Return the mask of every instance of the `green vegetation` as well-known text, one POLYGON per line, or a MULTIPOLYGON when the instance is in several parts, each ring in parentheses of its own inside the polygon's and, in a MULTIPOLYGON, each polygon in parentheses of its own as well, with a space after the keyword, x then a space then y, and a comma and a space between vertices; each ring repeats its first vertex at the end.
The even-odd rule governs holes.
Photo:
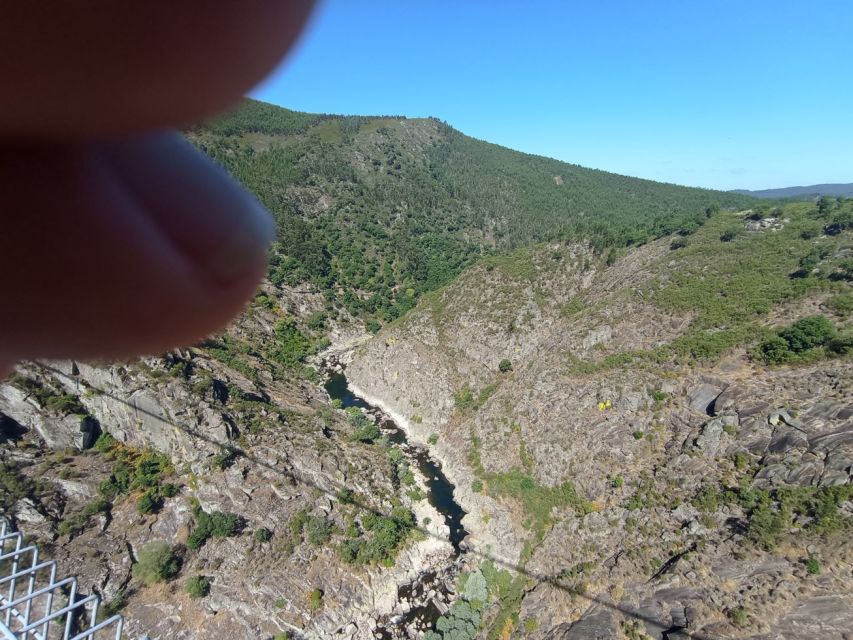
POLYGON ((261 527, 255 531, 253 537, 256 542, 263 543, 269 542, 273 536, 273 532, 267 528, 261 527))
POLYGON ((367 511, 360 519, 364 534, 356 526, 353 533, 357 534, 342 541, 338 546, 339 555, 344 562, 358 564, 378 563, 390 566, 400 546, 414 528, 415 523, 413 514, 403 507, 394 507, 390 515, 386 516, 367 511))
POLYGON ((796 529, 804 535, 831 536, 853 529, 853 520, 838 509, 842 503, 853 498, 853 485, 819 487, 809 486, 784 486, 771 490, 749 488, 725 489, 713 486, 704 487, 693 499, 693 506, 705 513, 715 513, 723 504, 736 503, 747 513, 746 537, 756 545, 771 551, 786 538, 792 529, 796 529), (800 525, 794 524, 798 520, 805 521, 800 525))
POLYGON ((749 617, 746 609, 742 607, 738 607, 727 612, 732 624, 738 627, 746 627, 749 621, 749 617))
POLYGON ((215 454, 212 459, 212 465, 219 470, 224 470, 232 466, 240 454, 238 450, 233 447, 227 446, 223 446, 218 453, 215 454))
MULTIPOLYGON (((599 248, 633 245, 679 230, 691 232, 718 206, 746 206, 752 199, 734 194, 679 187, 620 176, 521 153, 469 138, 436 120, 409 121, 403 129, 403 118, 340 117, 297 113, 247 99, 235 112, 187 132, 190 139, 254 192, 278 219, 279 238, 270 255, 270 278, 275 284, 309 282, 329 292, 327 313, 334 317, 342 308, 366 319, 370 331, 405 314, 422 294, 437 289, 486 254, 558 238, 588 238, 599 248), (331 206, 314 206, 304 200, 310 189, 328 194, 331 206)), ((300 360, 300 348, 282 353, 293 362, 300 360)))
POLYGON ((137 499, 137 511, 142 515, 158 512, 161 507, 162 503, 157 490, 153 488, 149 488, 137 499))
POLYGON ((350 436, 352 440, 369 444, 374 442, 381 437, 381 431, 377 425, 357 408, 352 407, 346 410, 348 423, 355 429, 350 436))
POLYGON ((332 531, 331 524, 325 516, 312 516, 307 519, 305 528, 307 531, 307 535, 309 543, 318 547, 323 545, 331 539, 332 531))
POLYGON ((33 499, 43 488, 39 479, 33 480, 22 473, 22 467, 12 461, 7 462, 0 462, 0 506, 3 512, 9 512, 18 500, 28 497, 33 499))
POLYGON ((467 385, 454 394, 454 403, 457 410, 464 415, 479 410, 497 390, 497 384, 489 384, 484 387, 477 393, 467 385))
POLYGON ((479 492, 485 490, 493 497, 505 497, 515 500, 524 510, 527 515, 525 526, 534 531, 538 539, 542 538, 546 530, 552 525, 551 513, 554 508, 567 507, 574 509, 577 514, 585 514, 591 511, 592 505, 577 494, 571 482, 565 481, 557 487, 547 487, 537 484, 533 477, 524 471, 516 469, 508 472, 498 473, 485 471, 480 458, 480 441, 474 436, 469 454, 469 462, 475 475, 475 479, 472 484, 472 491, 479 492))
POLYGON ((313 612, 317 612, 323 608, 323 599, 324 593, 320 588, 316 588, 310 592, 309 597, 309 609, 313 612))
POLYGON ((804 560, 804 565, 808 573, 812 575, 817 575, 821 573, 821 569, 819 561, 813 557, 809 557, 804 560))
POLYGON ((457 585, 457 592, 461 595, 451 606, 447 613, 439 618, 436 625, 436 631, 427 632, 424 636, 424 640, 469 640, 477 636, 480 628, 487 628, 486 637, 491 640, 508 637, 511 630, 519 626, 519 613, 526 582, 525 577, 521 574, 514 577, 509 571, 497 569, 491 560, 484 560, 476 571, 460 574, 457 585))
MULTIPOLYGON (((583 361, 569 356, 571 373, 586 375, 621 367, 663 364, 674 361, 684 363, 714 359, 735 346, 767 340, 769 357, 787 357, 790 349, 761 325, 761 320, 774 308, 807 294, 828 290, 835 292, 842 310, 849 292, 846 283, 853 281, 853 260, 843 257, 850 246, 849 235, 842 232, 850 228, 848 219, 853 218, 853 202, 843 201, 827 214, 822 214, 810 203, 794 203, 773 214, 784 219, 775 230, 747 231, 742 215, 722 211, 713 215, 693 233, 689 244, 665 258, 667 267, 644 287, 641 297, 666 311, 693 316, 686 333, 671 342, 653 349, 611 353, 598 360, 583 361), (743 231, 721 245, 720 236, 726 229, 738 225, 743 231), (836 235, 822 235, 826 226, 840 229, 836 235), (818 265, 805 274, 800 265, 810 266, 816 260, 818 265)), ((847 332, 798 357, 797 361, 822 355, 841 355, 849 353, 853 340, 847 332)), ((762 219, 766 211, 748 216, 762 219)), ((754 356, 763 359, 759 349, 754 356)))
POLYGON ((88 411, 81 403, 78 396, 55 391, 48 387, 42 382, 16 372, 10 376, 9 382, 18 387, 36 399, 38 403, 49 411, 63 415, 87 415, 88 411))
POLYGON ((187 539, 187 549, 194 550, 201 548, 210 537, 226 537, 238 535, 244 525, 238 515, 216 511, 209 513, 205 512, 197 503, 194 508, 194 513, 197 523, 187 539))
POLYGON ((98 487, 99 491, 106 499, 112 500, 135 489, 153 490, 149 495, 151 503, 146 499, 143 504, 154 507, 158 504, 160 480, 173 471, 170 460, 166 455, 150 450, 140 451, 124 445, 105 432, 96 441, 94 448, 114 461, 110 476, 103 480, 98 487))
POLYGON ((509 359, 504 358, 500 362, 498 366, 499 371, 503 373, 508 372, 512 370, 512 364, 509 359))
POLYGON ((80 510, 65 517, 58 525, 57 530, 60 535, 75 535, 82 531, 88 524, 91 518, 96 515, 102 513, 108 513, 111 508, 110 502, 100 498, 96 498, 88 503, 80 510))
POLYGON ((168 580, 176 576, 180 569, 181 563, 180 559, 168 544, 161 541, 157 541, 148 544, 140 551, 137 562, 133 567, 133 575, 147 585, 162 581, 168 580))
POLYGON ((191 577, 187 582, 186 591, 192 598, 201 598, 205 597, 209 594, 212 581, 210 577, 199 575, 191 577))
POLYGON ((436 445, 439 439, 439 435, 434 433, 429 436, 427 440, 428 444, 432 445, 436 445))
POLYGON ((797 362, 806 362, 822 357, 849 354, 853 348, 853 334, 847 334, 839 337, 838 331, 831 321, 822 315, 800 318, 790 326, 781 330, 760 344, 756 352, 766 364, 779 364, 797 362))

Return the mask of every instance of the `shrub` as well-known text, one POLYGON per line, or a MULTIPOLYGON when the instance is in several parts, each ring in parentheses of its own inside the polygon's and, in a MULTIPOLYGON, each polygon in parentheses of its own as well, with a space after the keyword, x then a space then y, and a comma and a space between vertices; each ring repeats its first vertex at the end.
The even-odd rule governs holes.
POLYGON ((748 615, 746 609, 742 607, 739 607, 728 611, 728 616, 733 624, 738 627, 745 627, 748 623, 748 615))
POLYGON ((773 336, 762 343, 758 349, 764 362, 768 364, 782 364, 791 360, 794 355, 789 348, 787 341, 779 336, 773 336))
POLYGON ((508 372, 512 370, 512 364, 509 359, 504 358, 500 362, 498 366, 499 371, 503 373, 508 372))
POLYGON ((483 482, 479 479, 475 479, 472 483, 471 488, 473 492, 477 493, 481 493, 483 489, 483 482))
POLYGON ((329 521, 323 516, 313 516, 308 518, 306 525, 308 541, 315 546, 320 546, 327 542, 331 537, 331 527, 329 521))
POLYGON ((779 331, 779 336, 786 341, 791 350, 798 353, 823 345, 836 335, 835 327, 826 317, 819 315, 803 318, 797 321, 790 328, 779 331))
POLYGON ((202 547, 211 536, 218 537, 226 537, 238 534, 241 527, 241 522, 239 517, 234 514, 215 511, 209 514, 198 508, 196 514, 197 522, 187 541, 187 547, 192 550, 202 547))
POLYGON ((348 488, 341 488, 337 493, 337 497, 339 501, 343 504, 351 504, 355 502, 354 492, 348 488))
POLYGON ((635 430, 632 434, 634 439, 636 440, 640 440, 644 437, 644 432, 640 430, 635 430))
POLYGON ((617 488, 622 487, 624 483, 624 478, 620 475, 615 475, 611 480, 611 484, 612 488, 617 488))
POLYGON ((110 502, 101 498, 97 498, 86 504, 80 511, 73 513, 64 520, 59 523, 58 528, 59 535, 72 535, 77 533, 83 529, 88 523, 90 518, 96 514, 108 512, 111 508, 110 502))
POLYGON ((316 612, 323 608, 323 599, 324 593, 320 588, 315 588, 309 595, 309 608, 312 612, 316 612))
POLYGON ((233 465, 239 454, 233 447, 221 447, 220 451, 213 456, 212 462, 213 466, 223 471, 233 465))
POLYGON ((438 434, 431 434, 428 438, 427 440, 428 444, 433 445, 437 444, 439 438, 438 434))
POLYGON ((93 446, 94 449, 99 452, 105 454, 109 452, 116 446, 117 442, 115 438, 108 432, 104 431, 99 436, 93 446))
POLYGON ((156 488, 149 488, 137 499, 137 511, 143 515, 156 512, 161 508, 162 502, 156 488))
POLYGON ((665 402, 668 397, 667 393, 663 391, 658 389, 650 388, 648 392, 653 401, 657 403, 661 403, 665 402))
POLYGON ((253 537, 257 542, 261 543, 265 543, 269 541, 273 537, 273 533, 267 528, 263 527, 256 530, 253 537))
POLYGON ((171 579, 180 571, 180 560, 168 544, 158 540, 147 545, 140 551, 137 562, 133 568, 133 575, 141 580, 147 585, 171 579))
POLYGON ((176 496, 180 492, 180 488, 178 485, 171 483, 166 483, 161 487, 160 492, 161 495, 166 498, 170 498, 176 496))
POLYGON ((821 568, 818 560, 814 557, 810 557, 804 560, 804 565, 808 573, 812 575, 816 575, 820 574, 821 568))
POLYGON ((212 579, 206 576, 197 575, 190 578, 187 583, 186 588, 187 593, 193 598, 199 598, 206 597, 209 593, 212 579))
POLYGON ((350 436, 352 440, 369 444, 380 438, 381 434, 379 427, 360 411, 354 407, 347 410, 348 423, 356 429, 350 436))

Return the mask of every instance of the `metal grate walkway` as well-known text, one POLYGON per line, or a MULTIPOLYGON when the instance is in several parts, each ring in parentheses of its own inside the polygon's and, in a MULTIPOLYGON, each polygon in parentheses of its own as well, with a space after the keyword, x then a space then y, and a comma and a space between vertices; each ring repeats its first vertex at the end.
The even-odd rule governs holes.
POLYGON ((123 616, 115 615, 98 622, 99 599, 97 595, 80 597, 76 577, 57 578, 57 563, 53 560, 41 560, 37 545, 27 544, 21 532, 14 531, 6 519, 0 515, 0 640, 55 640, 122 639, 123 616))

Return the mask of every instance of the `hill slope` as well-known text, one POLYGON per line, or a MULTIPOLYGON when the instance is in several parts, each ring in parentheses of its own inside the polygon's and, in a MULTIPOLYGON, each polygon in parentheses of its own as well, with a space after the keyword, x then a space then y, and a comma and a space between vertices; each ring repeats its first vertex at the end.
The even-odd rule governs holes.
POLYGON ((849 197, 853 196, 853 183, 833 183, 831 184, 820 184, 805 186, 799 186, 760 190, 733 190, 734 193, 760 198, 773 199, 786 198, 809 199, 823 195, 828 196, 836 196, 849 197))
POLYGON ((482 610, 480 638, 777 638, 842 637, 851 630, 850 532, 853 528, 853 439, 851 298, 853 202, 843 202, 824 213, 807 203, 788 204, 773 217, 753 221, 753 213, 720 212, 689 238, 676 237, 629 249, 612 260, 595 256, 588 245, 555 242, 484 261, 423 300, 415 310, 352 352, 346 375, 373 401, 408 421, 407 429, 439 458, 456 487, 473 550, 466 558, 486 574, 491 560, 521 567, 516 590, 506 589, 482 610))
POLYGON ((405 312, 419 295, 446 283, 483 254, 556 238, 589 240, 596 248, 640 244, 678 229, 695 229, 705 218, 705 211, 718 207, 747 207, 752 200, 742 195, 675 186, 621 176, 522 153, 467 137, 438 120, 395 117, 347 117, 303 114, 248 99, 236 112, 188 132, 189 138, 228 169, 257 195, 278 218, 281 242, 274 253, 271 277, 274 283, 308 281, 332 291, 328 296, 344 303, 350 313, 388 322, 405 312))

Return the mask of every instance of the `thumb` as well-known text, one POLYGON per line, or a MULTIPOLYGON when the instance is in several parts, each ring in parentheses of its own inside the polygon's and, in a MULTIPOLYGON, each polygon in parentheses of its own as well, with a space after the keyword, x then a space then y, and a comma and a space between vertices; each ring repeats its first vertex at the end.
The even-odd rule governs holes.
POLYGON ((126 138, 116 142, 0 146, 0 194, 4 225, 0 237, 0 262, 4 275, 0 282, 0 298, 5 303, 0 319, 0 366, 24 357, 69 358, 121 358, 146 353, 152 354, 195 341, 223 327, 243 306, 264 274, 267 246, 274 236, 274 225, 268 214, 221 169, 173 133, 126 138))

